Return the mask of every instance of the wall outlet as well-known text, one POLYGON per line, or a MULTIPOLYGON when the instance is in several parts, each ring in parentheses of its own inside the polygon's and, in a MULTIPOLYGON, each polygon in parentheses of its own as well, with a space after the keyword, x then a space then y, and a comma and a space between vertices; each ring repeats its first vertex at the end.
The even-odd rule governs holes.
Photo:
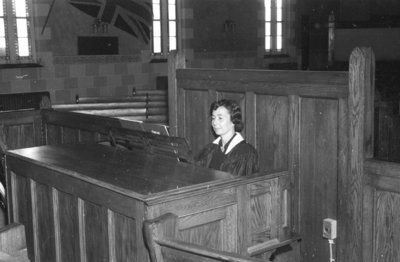
POLYGON ((325 218, 323 221, 323 237, 329 239, 336 239, 337 235, 337 221, 334 219, 329 218, 325 218))

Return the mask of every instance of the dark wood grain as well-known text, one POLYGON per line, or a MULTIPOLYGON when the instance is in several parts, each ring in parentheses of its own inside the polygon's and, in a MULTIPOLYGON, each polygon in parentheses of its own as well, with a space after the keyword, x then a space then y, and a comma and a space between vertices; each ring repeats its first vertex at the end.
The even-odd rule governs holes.
POLYGON ((349 247, 347 250, 346 258, 352 261, 361 261, 362 255, 362 216, 363 212, 362 208, 363 198, 363 167, 365 143, 364 139, 365 125, 365 96, 368 91, 363 88, 358 88, 364 79, 364 74, 370 74, 364 70, 371 70, 366 65, 367 61, 365 55, 366 49, 355 48, 350 58, 349 93, 349 125, 350 130, 349 137, 349 148, 350 156, 348 181, 348 194, 347 211, 349 215, 349 219, 346 225, 349 247))
POLYGON ((260 158, 259 157, 260 165, 260 170, 266 171, 277 170, 287 170, 288 164, 288 123, 289 125, 288 114, 289 106, 287 97, 279 96, 272 96, 256 95, 256 104, 255 111, 260 113, 256 114, 255 121, 257 123, 255 135, 256 139, 256 145, 260 158))
POLYGON ((5 112, 0 112, 0 121, 3 137, 3 142, 7 149, 14 149, 42 145, 44 144, 42 137, 41 128, 41 119, 39 110, 29 110, 25 111, 5 112))
POLYGON ((77 208, 78 206, 78 201, 76 197, 70 194, 58 190, 58 203, 56 203, 56 207, 58 207, 56 221, 59 221, 59 231, 60 237, 59 241, 60 249, 61 254, 59 254, 61 261, 79 261, 80 255, 79 245, 79 241, 74 241, 79 234, 79 230, 77 218, 78 218, 77 208))
POLYGON ((376 160, 366 160, 364 170, 366 185, 364 189, 364 197, 363 201, 364 211, 363 213, 364 217, 363 226, 364 230, 363 239, 363 244, 366 248, 363 251, 363 259, 368 262, 373 261, 396 261, 400 259, 398 248, 400 241, 398 234, 396 234, 400 229, 400 224, 397 218, 400 216, 398 207, 400 203, 400 175, 399 177, 400 164, 387 162, 376 160))
POLYGON ((172 190, 183 187, 206 182, 212 183, 217 179, 226 179, 233 176, 224 172, 216 171, 194 166, 180 162, 173 158, 156 155, 146 154, 134 151, 128 151, 121 149, 95 144, 80 144, 78 145, 48 146, 22 149, 10 151, 8 155, 21 156, 29 156, 28 161, 39 164, 54 170, 61 169, 66 170, 70 175, 86 181, 96 181, 99 185, 103 184, 105 187, 116 188, 120 188, 120 190, 133 191, 144 196, 150 194, 172 190))
POLYGON ((178 118, 178 126, 182 126, 184 129, 181 136, 187 139, 191 147, 194 154, 197 154, 201 149, 204 144, 212 139, 211 128, 209 113, 209 107, 208 102, 204 102, 209 100, 207 91, 201 91, 193 90, 184 94, 179 92, 179 103, 183 103, 185 107, 189 107, 193 108, 193 110, 182 112, 181 110, 178 115, 182 114, 183 118, 178 118))
POLYGON ((109 256, 108 233, 107 224, 108 226, 107 211, 104 207, 85 201, 83 217, 84 221, 85 235, 85 245, 86 249, 85 252, 87 261, 109 261, 109 256))

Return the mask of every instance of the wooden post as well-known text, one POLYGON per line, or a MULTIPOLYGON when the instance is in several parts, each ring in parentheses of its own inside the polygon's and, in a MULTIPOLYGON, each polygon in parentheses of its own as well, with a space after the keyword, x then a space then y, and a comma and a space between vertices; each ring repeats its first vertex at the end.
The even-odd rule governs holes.
POLYGON ((176 71, 177 69, 186 67, 185 61, 185 57, 183 53, 175 51, 172 51, 168 57, 168 101, 169 115, 168 113, 169 122, 168 120, 170 134, 173 136, 177 136, 177 131, 178 113, 177 107, 178 101, 176 71))
POLYGON ((370 100, 373 99, 371 88, 373 88, 374 70, 374 55, 371 48, 357 47, 353 51, 350 57, 349 68, 349 97, 348 101, 349 109, 349 157, 348 161, 349 167, 348 178, 347 182, 346 207, 347 221, 345 225, 347 234, 342 243, 346 248, 344 257, 339 261, 362 262, 363 258, 362 244, 363 226, 363 181, 364 172, 363 167, 365 158, 372 156, 373 150, 373 130, 373 113, 373 109, 367 107, 374 107, 370 100))

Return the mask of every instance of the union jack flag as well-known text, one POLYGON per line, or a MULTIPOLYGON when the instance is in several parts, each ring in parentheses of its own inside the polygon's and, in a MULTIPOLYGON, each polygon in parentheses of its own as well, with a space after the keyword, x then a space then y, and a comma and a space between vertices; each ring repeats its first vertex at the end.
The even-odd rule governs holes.
POLYGON ((151 0, 68 0, 69 3, 80 10, 93 17, 116 27, 142 40, 147 44, 150 39, 150 29, 152 22, 152 13, 151 0))

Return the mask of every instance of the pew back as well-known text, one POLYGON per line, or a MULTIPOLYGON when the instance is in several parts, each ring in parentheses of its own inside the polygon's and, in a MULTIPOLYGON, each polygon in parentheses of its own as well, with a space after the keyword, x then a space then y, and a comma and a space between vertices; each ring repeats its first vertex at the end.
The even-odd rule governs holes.
MULTIPOLYGON (((351 205, 358 210, 363 202, 355 197, 350 204, 347 200, 348 194, 356 196, 360 194, 360 176, 348 174, 348 167, 355 168, 360 162, 351 160, 360 154, 370 155, 373 143, 372 122, 373 110, 369 109, 374 97, 371 93, 374 77, 373 55, 370 49, 357 49, 353 52, 348 72, 277 71, 253 70, 176 69, 176 85, 171 93, 176 94, 176 103, 169 103, 177 106, 170 109, 174 118, 170 118, 170 124, 177 127, 177 135, 187 139, 194 153, 198 152, 202 147, 213 139, 208 113, 211 102, 224 98, 236 100, 241 107, 245 125, 243 133, 247 141, 254 145, 259 154, 261 174, 273 171, 288 171, 291 177, 292 204, 290 222, 286 230, 302 235, 302 251, 301 256, 304 261, 323 261, 330 253, 327 241, 321 238, 322 222, 324 218, 335 218, 340 225, 338 234, 346 239, 348 232, 356 231, 355 226, 358 222, 348 218, 347 212, 356 213, 346 206, 351 205), (358 127, 360 110, 357 103, 360 99, 367 106, 363 116, 364 133, 367 142, 364 147, 348 151, 352 146, 356 146, 361 130, 352 128, 358 127), (350 187, 346 184, 354 179, 356 186, 350 187)), ((339 242, 334 254, 341 256, 348 250, 347 242, 339 242)), ((360 240, 358 233, 354 233, 355 239, 349 236, 350 241, 356 242, 360 240)))

